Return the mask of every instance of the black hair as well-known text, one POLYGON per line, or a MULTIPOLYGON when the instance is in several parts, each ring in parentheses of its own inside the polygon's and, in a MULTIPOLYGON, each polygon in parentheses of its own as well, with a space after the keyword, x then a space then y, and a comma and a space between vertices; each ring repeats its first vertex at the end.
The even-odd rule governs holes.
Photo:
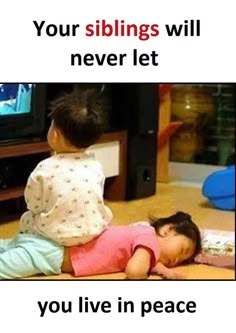
POLYGON ((159 231, 161 227, 167 224, 171 224, 174 226, 176 233, 183 235, 190 239, 194 242, 195 246, 195 250, 192 256, 187 261, 187 262, 191 262, 198 253, 200 253, 201 249, 201 235, 200 231, 198 227, 192 220, 191 216, 184 212, 180 211, 170 216, 161 218, 156 218, 152 216, 149 217, 151 222, 151 224, 155 229, 156 233, 159 234, 159 231))
POLYGON ((88 88, 87 90, 75 91, 69 94, 65 94, 52 101, 50 107, 50 115, 56 127, 60 130, 67 141, 74 146, 78 148, 85 148, 95 143, 103 133, 104 129, 102 99, 101 95, 95 91, 88 88))

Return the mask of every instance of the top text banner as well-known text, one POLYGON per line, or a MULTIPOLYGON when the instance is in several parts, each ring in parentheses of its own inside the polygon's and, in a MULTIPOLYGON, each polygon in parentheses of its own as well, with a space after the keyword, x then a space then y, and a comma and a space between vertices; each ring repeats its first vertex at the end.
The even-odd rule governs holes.
POLYGON ((57 1, 43 1, 17 0, 1 3, 0 14, 0 82, 7 82, 152 82, 234 82, 236 75, 235 61, 236 57, 235 38, 236 24, 233 0, 199 1, 180 0, 176 1, 162 1, 158 0, 134 1, 121 0, 113 2, 106 0, 81 2, 77 0, 57 1))

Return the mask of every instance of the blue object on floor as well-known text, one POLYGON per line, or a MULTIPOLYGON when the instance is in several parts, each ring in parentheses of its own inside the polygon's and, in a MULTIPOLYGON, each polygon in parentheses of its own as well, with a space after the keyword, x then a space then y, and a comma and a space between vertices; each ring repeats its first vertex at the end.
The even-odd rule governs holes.
POLYGON ((214 172, 207 177, 203 183, 202 192, 205 197, 207 197, 211 204, 216 208, 224 210, 235 210, 235 165, 226 168, 222 170, 214 172))

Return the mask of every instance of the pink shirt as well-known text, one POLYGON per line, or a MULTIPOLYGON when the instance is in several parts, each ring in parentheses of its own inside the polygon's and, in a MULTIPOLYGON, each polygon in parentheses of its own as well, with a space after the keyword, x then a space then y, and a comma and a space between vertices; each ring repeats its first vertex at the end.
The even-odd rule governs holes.
POLYGON ((99 236, 95 239, 83 245, 69 247, 70 256, 75 276, 86 276, 97 274, 101 274, 124 271, 128 261, 132 256, 138 246, 145 247, 150 251, 151 255, 150 269, 154 267, 160 255, 160 248, 158 244, 156 234, 154 228, 147 226, 112 226, 114 227, 109 227, 99 236))

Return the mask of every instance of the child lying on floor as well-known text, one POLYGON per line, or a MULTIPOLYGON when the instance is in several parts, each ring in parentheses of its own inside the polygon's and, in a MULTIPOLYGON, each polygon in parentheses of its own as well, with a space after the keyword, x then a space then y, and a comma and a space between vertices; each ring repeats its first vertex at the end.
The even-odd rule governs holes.
POLYGON ((22 233, 10 240, 0 240, 0 278, 5 279, 11 279, 29 276, 39 274, 51 275, 63 272, 71 273, 77 276, 89 276, 97 274, 102 274, 125 271, 128 279, 146 279, 149 274, 157 274, 167 279, 180 279, 184 277, 176 270, 170 269, 182 263, 186 262, 194 258, 196 254, 200 252, 201 248, 201 239, 199 229, 191 219, 190 215, 182 212, 179 212, 168 217, 155 220, 151 226, 110 226, 95 239, 85 244, 68 247, 64 247, 61 245, 40 235, 25 234, 22 241, 22 233), (5 254, 11 255, 11 261, 7 262, 5 254))

